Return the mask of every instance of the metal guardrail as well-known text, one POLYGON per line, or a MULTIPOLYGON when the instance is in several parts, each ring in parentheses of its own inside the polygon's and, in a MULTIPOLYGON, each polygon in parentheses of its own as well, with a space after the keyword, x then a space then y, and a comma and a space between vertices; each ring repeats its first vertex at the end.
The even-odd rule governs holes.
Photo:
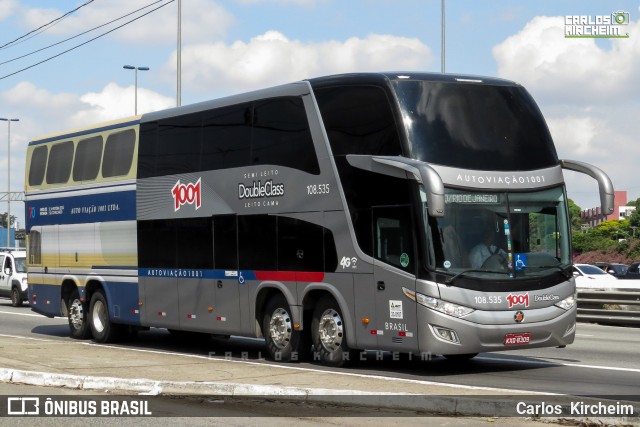
POLYGON ((577 317, 578 321, 587 322, 594 322, 606 324, 629 325, 640 326, 640 289, 620 290, 616 289, 598 290, 588 290, 578 289, 578 302, 577 317))

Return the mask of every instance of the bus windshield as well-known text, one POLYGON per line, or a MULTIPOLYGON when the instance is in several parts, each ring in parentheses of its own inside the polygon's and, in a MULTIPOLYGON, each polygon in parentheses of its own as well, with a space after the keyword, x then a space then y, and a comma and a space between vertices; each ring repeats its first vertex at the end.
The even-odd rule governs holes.
POLYGON ((571 263, 569 233, 564 190, 560 187, 538 191, 520 192, 471 191, 447 188, 445 192, 445 215, 440 218, 427 218, 425 193, 421 190, 427 234, 430 238, 430 252, 427 257, 427 266, 438 271, 456 275, 464 271, 466 276, 482 278, 495 278, 497 274, 502 278, 515 278, 543 276, 569 267, 571 263))
POLYGON ((528 92, 519 86, 403 80, 393 82, 413 158, 433 164, 473 170, 535 170, 557 165, 558 160, 554 145, 542 115, 528 92))

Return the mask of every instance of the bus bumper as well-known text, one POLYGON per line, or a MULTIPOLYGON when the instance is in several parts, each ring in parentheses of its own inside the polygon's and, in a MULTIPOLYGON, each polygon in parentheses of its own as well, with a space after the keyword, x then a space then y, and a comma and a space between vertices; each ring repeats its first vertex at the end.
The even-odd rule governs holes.
MULTIPOLYGON (((510 324, 473 323, 467 320, 446 315, 424 307, 418 307, 418 316, 420 331, 419 346, 421 352, 428 352, 432 354, 448 355, 504 351, 531 348, 564 346, 573 343, 575 337, 577 309, 575 305, 571 310, 563 311, 554 317, 547 320, 527 323, 527 311, 524 311, 524 320, 519 324, 515 320, 510 324)), ((487 317, 491 316, 492 312, 487 312, 487 317)))

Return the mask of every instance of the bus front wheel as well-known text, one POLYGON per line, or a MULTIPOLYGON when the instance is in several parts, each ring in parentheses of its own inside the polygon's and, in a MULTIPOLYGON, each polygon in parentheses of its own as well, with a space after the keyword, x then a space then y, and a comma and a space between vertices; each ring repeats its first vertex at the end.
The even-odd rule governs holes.
POLYGON ((98 290, 92 294, 89 313, 89 322, 91 331, 93 338, 96 342, 103 343, 114 342, 119 338, 121 330, 121 325, 114 324, 110 321, 109 316, 107 301, 102 291, 98 290))
POLYGON ((67 314, 70 331, 70 336, 75 339, 86 339, 90 337, 91 333, 88 320, 88 308, 86 303, 81 300, 78 292, 76 288, 71 294, 67 302, 67 314))

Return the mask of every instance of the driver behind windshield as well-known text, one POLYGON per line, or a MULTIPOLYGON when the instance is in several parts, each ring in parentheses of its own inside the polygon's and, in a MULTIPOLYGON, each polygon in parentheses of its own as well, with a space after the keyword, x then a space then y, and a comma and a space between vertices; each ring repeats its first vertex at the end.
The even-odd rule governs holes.
POLYGON ((482 241, 472 248, 469 255, 469 260, 473 269, 477 269, 481 268, 487 259, 494 255, 497 255, 504 258, 506 265, 507 254, 503 249, 499 247, 499 241, 500 233, 496 231, 490 226, 484 227, 482 241))

